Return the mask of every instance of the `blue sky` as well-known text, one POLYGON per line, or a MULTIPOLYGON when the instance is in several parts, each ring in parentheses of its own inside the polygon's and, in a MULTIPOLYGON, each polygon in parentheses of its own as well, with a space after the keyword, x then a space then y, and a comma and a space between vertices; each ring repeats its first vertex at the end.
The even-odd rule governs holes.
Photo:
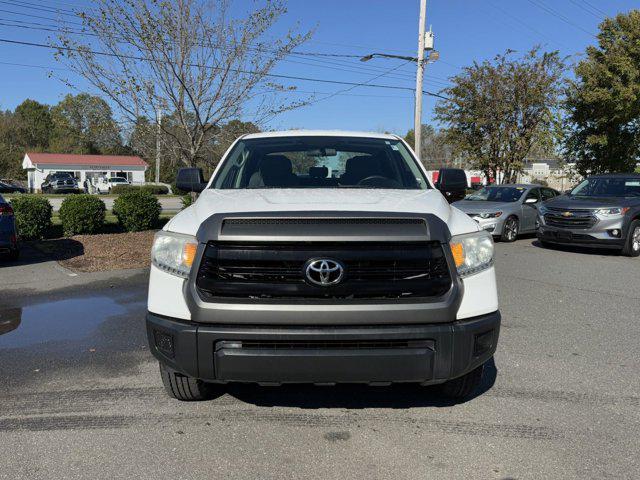
MULTIPOLYGON (((596 41, 597 26, 604 14, 611 15, 640 7, 639 0, 427 0, 427 25, 431 25, 436 36, 435 45, 441 56, 439 61, 428 66, 424 90, 437 91, 447 85, 447 79, 463 66, 492 57, 508 48, 523 52, 538 44, 549 50, 559 50, 564 55, 578 55, 596 41)), ((288 0, 289 11, 278 27, 284 29, 298 24, 300 30, 315 29, 315 35, 300 51, 361 55, 380 52, 415 56, 417 45, 418 0, 288 0)), ((332 128, 356 130, 384 130, 403 133, 413 126, 413 92, 361 87, 350 91, 279 116, 266 127, 273 128, 332 128)), ((70 89, 58 80, 49 78, 47 69, 57 66, 50 50, 0 43, 0 109, 11 109, 28 97, 49 104, 57 103, 70 89), (13 65, 7 63, 47 67, 41 68, 13 65)), ((293 58, 277 67, 276 73, 351 82, 364 82, 398 65, 392 75, 379 77, 373 83, 409 87, 414 85, 414 66, 397 60, 375 59, 363 64, 355 58, 313 58, 293 58)), ((2 0, 0 4, 0 38, 45 43, 50 32, 7 26, 6 23, 25 22, 52 23, 35 16, 55 18, 56 14, 41 10, 90 5, 90 0, 2 0)), ((295 83, 300 92, 293 98, 315 96, 320 98, 349 87, 301 81, 295 83)), ((423 123, 431 123, 434 99, 426 97, 423 123)), ((236 0, 237 7, 247 9, 254 2, 247 0, 236 0)))

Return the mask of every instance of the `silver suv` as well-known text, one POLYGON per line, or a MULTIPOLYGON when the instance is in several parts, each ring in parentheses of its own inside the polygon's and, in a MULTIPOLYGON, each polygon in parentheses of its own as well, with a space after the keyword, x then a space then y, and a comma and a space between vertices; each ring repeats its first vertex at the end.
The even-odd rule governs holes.
POLYGON ((617 249, 625 255, 635 257, 640 256, 640 174, 611 174, 592 176, 583 181, 568 194, 550 200, 538 208, 538 224, 537 237, 543 245, 551 243, 617 249))

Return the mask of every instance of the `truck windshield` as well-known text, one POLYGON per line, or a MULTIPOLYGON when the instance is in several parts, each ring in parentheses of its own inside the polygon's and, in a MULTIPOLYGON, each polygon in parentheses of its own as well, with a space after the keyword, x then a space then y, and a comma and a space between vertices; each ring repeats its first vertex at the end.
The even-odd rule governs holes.
POLYGON ((570 195, 574 196, 583 197, 640 197, 640 177, 602 177, 600 178, 590 178, 585 180, 572 190, 570 195))
POLYGON ((525 189, 521 187, 485 187, 480 190, 467 196, 464 200, 477 201, 508 202, 515 202, 519 200, 525 189))
POLYGON ((401 140, 349 137, 317 137, 291 136, 242 140, 236 144, 227 157, 212 183, 213 189, 309 188, 374 188, 397 189, 428 189, 429 184, 414 158, 401 140))

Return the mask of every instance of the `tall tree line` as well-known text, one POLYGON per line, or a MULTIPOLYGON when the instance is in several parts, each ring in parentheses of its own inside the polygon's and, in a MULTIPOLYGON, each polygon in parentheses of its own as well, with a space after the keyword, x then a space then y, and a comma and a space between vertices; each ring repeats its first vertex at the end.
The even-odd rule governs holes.
POLYGON ((111 109, 107 103, 99 97, 82 93, 77 95, 68 95, 57 104, 52 106, 46 105, 31 99, 25 100, 12 111, 8 110, 0 112, 0 178, 25 178, 21 163, 26 151, 89 154, 123 154, 132 151, 122 141, 121 129, 113 117, 111 109))

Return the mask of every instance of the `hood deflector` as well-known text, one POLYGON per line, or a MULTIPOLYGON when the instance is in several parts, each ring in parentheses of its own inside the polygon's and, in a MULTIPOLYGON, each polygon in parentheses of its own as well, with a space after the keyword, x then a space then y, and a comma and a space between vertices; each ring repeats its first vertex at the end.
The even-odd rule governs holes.
POLYGON ((432 214, 342 211, 308 212, 288 212, 253 212, 214 214, 202 223, 197 233, 198 242, 205 243, 212 241, 397 241, 429 241, 436 240, 446 244, 451 237, 448 226, 439 218, 432 214))

